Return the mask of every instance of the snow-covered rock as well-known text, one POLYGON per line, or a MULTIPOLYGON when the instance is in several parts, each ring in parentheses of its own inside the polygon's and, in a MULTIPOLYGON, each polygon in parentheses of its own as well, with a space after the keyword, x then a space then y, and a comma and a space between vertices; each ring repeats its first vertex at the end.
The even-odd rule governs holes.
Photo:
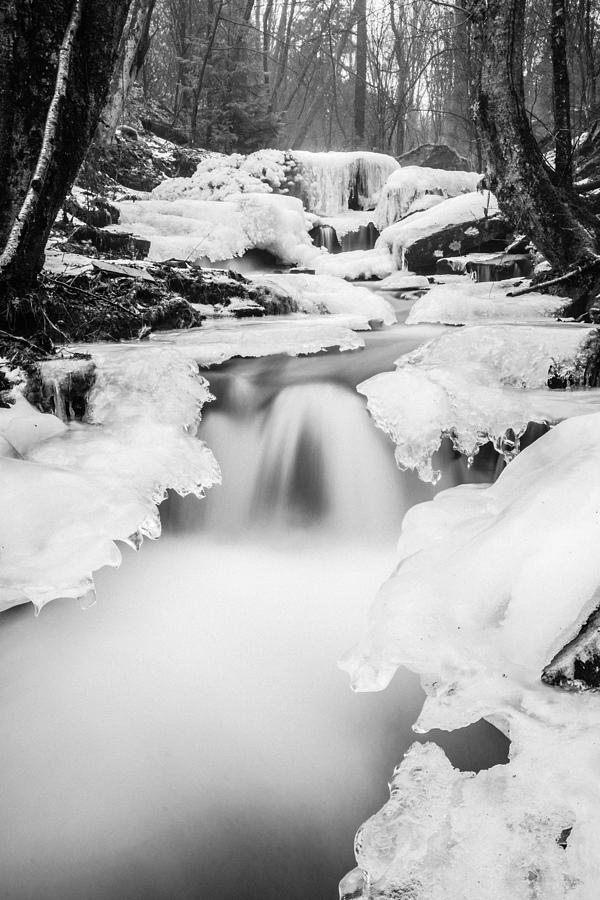
POLYGON ((568 298, 562 298, 536 292, 517 297, 506 296, 515 286, 515 280, 492 282, 476 283, 465 277, 461 283, 435 285, 414 304, 406 320, 406 324, 433 323, 442 323, 454 325, 473 323, 483 320, 513 322, 520 322, 524 320, 534 320, 555 315, 571 302, 568 298))
POLYGON ((349 281, 378 279, 382 279, 388 276, 397 269, 396 261, 386 248, 350 251, 333 255, 323 255, 315 258, 312 263, 316 273, 320 275, 334 275, 349 281))
POLYGON ((266 149, 246 155, 238 154, 225 155, 217 153, 210 153, 200 162, 192 176, 166 179, 151 192, 154 199, 165 200, 190 199, 208 201, 225 200, 239 193, 267 193, 284 188, 288 174, 286 167, 286 156, 283 151, 266 149))
POLYGON ((282 262, 292 264, 305 264, 321 254, 312 244, 308 232, 310 224, 306 218, 300 201, 295 198, 271 194, 238 194, 223 202, 188 199, 138 201, 125 201, 118 204, 121 215, 121 223, 110 230, 134 231, 151 241, 149 257, 154 260, 177 259, 222 261, 241 256, 250 249, 266 250, 282 262))
POLYGON ((496 198, 488 192, 472 192, 448 199, 425 211, 417 213, 384 229, 375 247, 388 249, 393 255, 399 268, 407 267, 411 269, 433 267, 438 259, 444 256, 455 256, 477 248, 482 243, 505 232, 506 227, 500 215, 496 198))
POLYGON ((369 321, 376 320, 386 325, 396 324, 396 316, 392 307, 385 299, 379 297, 367 288, 350 285, 342 278, 324 274, 311 275, 303 274, 273 274, 253 277, 253 282, 277 292, 282 292, 294 301, 299 311, 313 314, 321 312, 362 317, 367 329, 369 321))
POLYGON ((366 396, 369 409, 377 425, 389 435, 396 444, 396 461, 401 468, 414 468, 424 480, 435 482, 440 475, 432 467, 432 455, 440 447, 443 436, 450 436, 457 450, 472 458, 484 444, 491 440, 508 460, 518 452, 520 437, 530 422, 554 422, 600 409, 600 390, 565 391, 551 390, 546 387, 551 368, 559 370, 572 364, 589 332, 589 327, 560 324, 550 325, 497 325, 472 325, 446 332, 396 361, 396 371, 377 375, 360 384, 357 389, 366 396))
POLYGON ((375 212, 375 224, 380 231, 397 222, 410 213, 426 208, 429 204, 436 205, 440 200, 475 191, 481 178, 478 173, 429 168, 417 166, 407 166, 395 170, 389 177, 381 192, 375 212), (434 196, 435 200, 425 200, 425 206, 419 205, 420 199, 434 196))
MULTIPOLYGON (((54 416, 41 414, 21 398, 8 410, 0 410, 0 435, 20 452, 21 458, 0 457, 0 544, 3 550, 0 578, 0 609, 29 600, 38 608, 56 597, 81 597, 93 591, 93 572, 105 565, 119 565, 120 553, 115 540, 137 545, 144 536, 155 537, 161 532, 157 506, 168 488, 199 495, 221 478, 212 453, 194 436, 202 405, 211 398, 206 381, 197 375, 197 369, 183 355, 161 347, 148 347, 140 354, 135 346, 112 345, 93 352, 97 367, 95 383, 89 395, 86 422, 66 425, 54 416)), ((68 360, 41 364, 47 379, 57 379, 73 364, 68 360)))
POLYGON ((379 592, 364 637, 343 662, 357 690, 384 689, 400 664, 419 674, 428 697, 414 730, 456 729, 485 718, 511 738, 510 763, 476 773, 455 770, 437 744, 414 745, 394 774, 389 802, 360 829, 356 842, 358 868, 341 883, 341 898, 410 897, 416 900, 566 900, 594 900, 600 878, 600 860, 595 847, 600 820, 600 793, 597 776, 600 753, 600 711, 597 694, 568 694, 541 683, 542 669, 577 632, 598 604, 600 519, 600 413, 566 420, 521 453, 492 486, 461 486, 439 494, 434 501, 417 505, 406 515, 399 547, 399 566, 379 592))

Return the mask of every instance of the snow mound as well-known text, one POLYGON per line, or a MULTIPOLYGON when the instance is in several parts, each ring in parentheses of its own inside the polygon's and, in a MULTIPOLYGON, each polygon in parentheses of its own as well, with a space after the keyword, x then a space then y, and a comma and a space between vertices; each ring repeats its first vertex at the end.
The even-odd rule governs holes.
POLYGON ((564 391, 550 390, 546 387, 550 371, 572 363, 589 332, 587 327, 561 324, 542 326, 506 325, 475 325, 444 333, 398 360, 395 371, 377 375, 360 384, 358 390, 367 397, 368 408, 376 423, 396 444, 396 459, 400 468, 414 468, 423 480, 437 482, 440 473, 433 470, 432 456, 439 448, 444 436, 449 436, 458 451, 470 459, 490 440, 508 461, 518 452, 520 438, 529 422, 551 423, 600 409, 600 390, 564 391))
POLYGON ((368 330, 370 321, 376 320, 386 325, 396 324, 396 316, 392 307, 386 300, 377 296, 367 288, 349 285, 344 279, 329 275, 274 274, 276 275, 255 276, 251 279, 259 285, 267 287, 277 293, 283 292, 284 296, 293 300, 299 311, 313 314, 322 312, 360 317, 363 321, 363 328, 368 330))
POLYGON ((200 162, 192 176, 167 179, 152 191, 153 198, 160 200, 192 199, 206 201, 221 201, 239 193, 270 193, 284 188, 286 181, 289 176, 286 154, 282 151, 266 149, 245 156, 241 154, 224 155, 216 153, 209 154, 200 162))
POLYGON ((399 545, 399 566, 379 592, 364 637, 343 663, 358 691, 384 689, 400 664, 420 674, 427 697, 415 731, 458 728, 485 718, 511 737, 510 763, 477 773, 456 771, 436 744, 413 746, 394 774, 389 802, 356 835, 358 868, 341 883, 340 896, 409 896, 415 900, 531 900, 591 900, 597 895, 600 867, 595 841, 600 825, 600 791, 597 777, 600 716, 597 694, 568 694, 541 684, 542 669, 571 638, 598 604, 600 521, 599 517, 600 413, 565 421, 520 454, 492 486, 463 486, 440 493, 434 501, 416 505, 406 516, 399 545))
POLYGON ((479 221, 499 215, 499 209, 496 198, 488 192, 480 192, 476 191, 448 199, 422 212, 417 213, 404 220, 388 226, 382 231, 376 244, 376 248, 384 248, 392 253, 401 269, 404 251, 418 240, 429 237, 449 226, 479 221))
POLYGON ((364 151, 342 152, 314 152, 294 150, 291 154, 298 164, 305 203, 309 211, 326 216, 336 216, 346 212, 350 207, 352 200, 356 207, 363 210, 375 208, 381 191, 391 173, 400 167, 398 163, 392 156, 364 151))
MULTIPOLYGON (((115 540, 137 546, 145 536, 156 537, 161 533, 157 507, 168 488, 200 496, 221 477, 212 453, 194 436, 203 404, 211 399, 207 383, 185 357, 167 348, 147 347, 141 354, 135 345, 95 348, 96 380, 90 393, 85 423, 64 424, 54 416, 41 414, 20 397, 12 408, 0 411, 0 435, 21 455, 0 458, 2 572, 0 576, 0 609, 29 600, 38 609, 56 597, 81 597, 93 591, 93 572, 105 565, 119 565, 120 555, 115 540)), ((75 361, 42 363, 44 378, 58 386, 75 361)))
POLYGON ((322 255, 314 259, 312 263, 317 275, 324 275, 337 276, 349 281, 379 279, 385 278, 397 269, 396 261, 386 249, 374 249, 372 250, 359 250, 340 253, 333 255, 322 255))
POLYGON ((375 224, 380 231, 397 222, 408 214, 438 203, 444 199, 475 191, 482 176, 477 173, 462 171, 452 171, 416 166, 405 166, 391 173, 381 192, 375 212, 375 224), (419 202, 425 197, 423 206, 419 202))
POLYGON ((294 198, 270 194, 239 194, 223 202, 190 199, 135 201, 125 201, 117 204, 121 215, 120 224, 109 228, 118 231, 134 231, 151 241, 149 257, 155 260, 174 258, 196 261, 207 259, 213 262, 226 260, 241 256, 250 249, 266 250, 282 262, 290 264, 306 264, 321 254, 312 244, 308 232, 310 224, 306 218, 300 201, 294 198))
POLYGON ((406 320, 406 324, 433 323, 441 323, 459 325, 485 320, 502 320, 506 322, 516 322, 524 320, 533 320, 556 315, 571 301, 567 298, 561 298, 536 292, 517 297, 507 297, 508 292, 515 288, 515 280, 492 282, 476 283, 465 277, 463 283, 444 284, 434 286, 414 304, 406 320))

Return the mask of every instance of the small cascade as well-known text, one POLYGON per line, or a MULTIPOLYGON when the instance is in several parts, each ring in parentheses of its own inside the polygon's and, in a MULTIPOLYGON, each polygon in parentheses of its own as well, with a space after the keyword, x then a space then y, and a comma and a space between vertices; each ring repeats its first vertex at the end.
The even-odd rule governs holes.
POLYGON ((314 383, 287 387, 277 397, 265 421, 261 436, 260 465, 253 502, 257 517, 272 523, 326 526, 337 533, 361 535, 391 534, 403 515, 404 506, 400 480, 389 452, 374 429, 360 399, 344 387, 333 383, 314 383))
POLYGON ((341 245, 335 230, 332 225, 317 225, 308 233, 316 247, 325 247, 329 253, 338 253, 346 249, 344 245, 344 238, 341 245))
POLYGON ((362 226, 356 231, 347 232, 341 239, 341 249, 345 252, 349 252, 363 250, 370 250, 374 248, 380 233, 373 223, 362 226))

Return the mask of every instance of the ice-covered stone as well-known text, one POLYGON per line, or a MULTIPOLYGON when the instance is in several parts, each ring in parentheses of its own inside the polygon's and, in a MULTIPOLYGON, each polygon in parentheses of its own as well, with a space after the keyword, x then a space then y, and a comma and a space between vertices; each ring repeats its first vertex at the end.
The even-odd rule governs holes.
POLYGON ((473 457, 484 444, 491 440, 509 460, 519 450, 519 439, 529 422, 552 423, 571 416, 584 414, 600 408, 600 390, 560 391, 546 388, 550 371, 572 364, 589 332, 587 327, 564 325, 472 325, 446 332, 396 362, 396 371, 374 376, 357 387, 367 398, 368 407, 377 425, 396 442, 396 461, 401 468, 415 468, 423 480, 436 481, 438 475, 432 467, 432 455, 440 447, 443 436, 450 437, 456 448, 468 458, 473 457))
POLYGON ((389 177, 381 192, 375 213, 375 223, 380 231, 397 222, 410 213, 424 208, 430 204, 436 205, 440 200, 475 191, 482 176, 477 173, 462 171, 447 171, 443 169, 428 168, 419 166, 405 166, 394 171, 389 177), (419 202, 423 197, 436 197, 435 201, 425 200, 425 206, 419 206, 419 202))
POLYGON ((520 322, 524 320, 534 320, 555 315, 571 302, 568 298, 562 298, 536 292, 517 297, 507 296, 515 286, 515 280, 477 283, 466 277, 459 281, 449 284, 431 286, 429 291, 414 304, 406 320, 407 324, 430 323, 442 323, 454 325, 473 323, 484 320, 492 320, 510 322, 520 322))
POLYGON ((600 563, 595 549, 600 538, 599 502, 600 413, 566 420, 521 453, 492 486, 464 486, 440 493, 434 501, 417 505, 406 516, 399 545, 399 566, 379 592, 364 637, 343 662, 358 690, 382 690, 401 664, 420 674, 427 698, 415 730, 455 729, 485 718, 511 737, 510 763, 477 773, 456 771, 435 744, 414 745, 394 774, 388 803, 359 830, 355 847, 361 878, 354 870, 341 885, 342 896, 368 899, 408 896, 416 900, 533 900, 594 900, 600 871, 594 840, 600 823, 600 792, 597 781, 600 711, 596 694, 568 694, 542 684, 542 670, 566 642, 574 637, 597 605, 600 563))

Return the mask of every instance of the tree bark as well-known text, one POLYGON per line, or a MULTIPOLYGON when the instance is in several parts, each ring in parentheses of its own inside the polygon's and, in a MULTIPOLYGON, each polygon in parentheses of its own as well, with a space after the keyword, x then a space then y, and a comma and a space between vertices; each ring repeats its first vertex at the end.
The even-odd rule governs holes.
POLYGON ((356 70, 354 96, 354 124, 355 140, 358 147, 363 147, 365 139, 367 84, 367 13, 366 0, 358 0, 356 7, 356 26, 357 30, 356 49, 356 70))
POLYGON ((21 290, 33 284, 43 263, 43 253, 50 229, 88 148, 106 98, 120 38, 131 0, 56 0, 42 4, 33 0, 0 0, 1 63, 0 68, 0 226, 0 286, 21 290))
POLYGON ((488 167, 490 187, 496 193, 501 210, 516 228, 526 233, 558 272, 567 272, 575 266, 584 268, 591 276, 570 287, 578 295, 597 288, 600 227, 585 202, 572 191, 558 183, 555 174, 545 162, 531 129, 525 105, 523 74, 523 45, 525 0, 469 0, 467 6, 472 18, 473 37, 481 62, 478 81, 475 87, 476 114, 488 167))
POLYGON ((101 143, 106 145, 111 142, 123 113, 128 95, 142 68, 150 43, 150 23, 157 0, 133 0, 120 43, 118 58, 111 82, 108 101, 102 113, 98 129, 98 137, 101 143))
POLYGON ((553 98, 555 133, 555 171, 558 184, 567 187, 572 187, 572 136, 571 132, 569 76, 567 62, 567 38, 566 33, 567 13, 565 0, 552 0, 551 42, 553 74, 553 98))

